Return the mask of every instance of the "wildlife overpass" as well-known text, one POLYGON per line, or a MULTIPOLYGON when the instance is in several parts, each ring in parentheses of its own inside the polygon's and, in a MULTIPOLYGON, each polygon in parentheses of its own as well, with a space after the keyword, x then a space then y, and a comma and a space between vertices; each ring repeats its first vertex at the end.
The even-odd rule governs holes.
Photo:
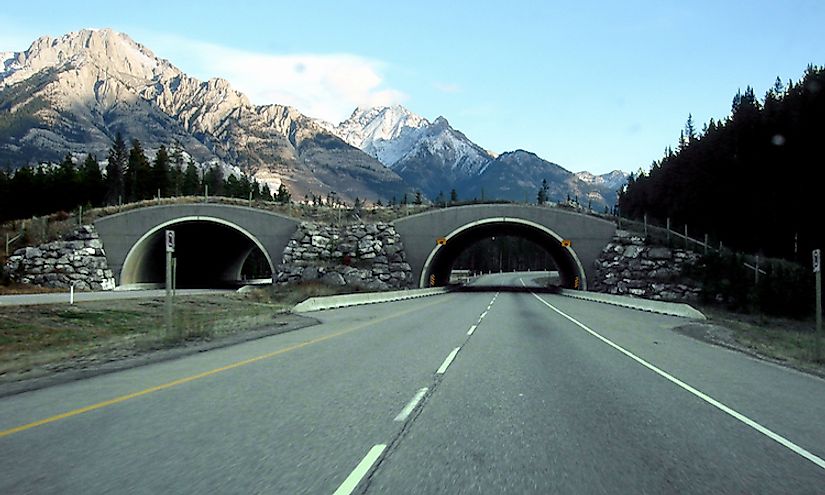
MULTIPOLYGON (((183 288, 216 287, 238 285, 250 278, 272 278, 283 259, 284 249, 300 223, 298 219, 254 208, 205 203, 201 204, 161 205, 136 209, 97 219, 95 223, 118 286, 156 286, 163 283, 165 275, 164 230, 176 231, 177 286, 183 288)), ((462 252, 480 240, 497 236, 511 236, 527 239, 551 255, 564 287, 586 289, 589 272, 602 249, 612 239, 616 228, 612 222, 560 208, 510 204, 484 204, 435 209, 396 220, 392 223, 402 240, 406 259, 412 269, 414 284, 421 287, 447 284, 454 263, 462 252)))

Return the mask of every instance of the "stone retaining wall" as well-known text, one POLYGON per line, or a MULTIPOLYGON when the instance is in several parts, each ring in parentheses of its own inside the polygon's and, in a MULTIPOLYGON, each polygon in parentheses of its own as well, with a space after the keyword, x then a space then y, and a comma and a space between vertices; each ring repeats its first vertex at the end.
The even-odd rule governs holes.
POLYGON ((696 264, 700 255, 690 251, 659 246, 646 245, 644 238, 619 229, 613 241, 604 248, 595 266, 596 270, 594 280, 590 281, 590 290, 612 294, 629 295, 656 300, 692 302, 698 300, 701 290, 696 283, 683 275, 684 266, 696 264))
POLYGON ((392 225, 386 223, 362 224, 340 227, 303 222, 296 231, 284 250, 282 262, 277 268, 276 283, 283 284, 304 281, 315 281, 338 286, 348 285, 369 290, 384 290, 394 288, 407 288, 412 286, 411 267, 407 262, 400 236, 392 225))
POLYGON ((36 247, 29 247, 18 249, 6 260, 5 269, 11 279, 18 282, 56 288, 68 288, 72 285, 79 290, 112 290, 115 286, 114 278, 107 262, 101 241, 92 225, 84 225, 65 235, 62 240, 50 242, 36 247))

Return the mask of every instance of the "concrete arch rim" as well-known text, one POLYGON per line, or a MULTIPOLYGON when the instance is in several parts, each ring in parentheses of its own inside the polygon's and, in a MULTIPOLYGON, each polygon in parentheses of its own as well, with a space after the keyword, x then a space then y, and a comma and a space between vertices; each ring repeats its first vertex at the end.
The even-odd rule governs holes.
MULTIPOLYGON (((491 217, 474 221, 456 228, 445 237, 447 243, 452 238, 470 229, 483 225, 493 223, 515 223, 531 227, 543 232, 558 241, 560 245, 564 239, 558 234, 552 230, 542 225, 532 221, 516 217, 491 217)), ((434 259, 438 252, 443 246, 437 244, 434 249, 429 254, 422 268, 419 283, 419 287, 423 288, 427 287, 427 275, 434 259)), ((572 246, 566 247, 560 246, 567 251, 575 263, 579 273, 581 290, 587 291, 587 283, 586 274, 579 258, 572 246)))
POLYGON ((120 286, 126 285, 123 280, 123 275, 127 272, 127 268, 131 268, 132 258, 137 247, 160 230, 169 226, 181 223, 193 221, 201 221, 214 223, 226 226, 236 230, 245 236, 250 240, 259 248, 266 258, 273 276, 275 275, 275 266, 272 261, 270 254, 260 241, 249 231, 233 222, 218 217, 195 215, 177 217, 177 218, 165 221, 146 231, 130 248, 125 258, 118 278, 120 286))

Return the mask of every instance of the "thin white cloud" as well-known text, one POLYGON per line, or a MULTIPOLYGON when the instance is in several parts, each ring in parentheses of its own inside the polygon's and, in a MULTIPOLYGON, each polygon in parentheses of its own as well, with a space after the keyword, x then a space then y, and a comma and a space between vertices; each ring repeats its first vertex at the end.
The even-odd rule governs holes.
POLYGON ((400 103, 407 99, 407 95, 386 85, 382 72, 385 66, 382 62, 351 54, 265 54, 225 47, 219 45, 166 36, 156 37, 151 35, 139 41, 186 72, 201 79, 221 77, 229 81, 233 87, 247 95, 254 104, 279 104, 293 106, 306 115, 337 123, 348 117, 357 106, 382 106, 400 103))
POLYGON ((453 83, 444 83, 438 82, 433 85, 435 89, 443 93, 452 94, 459 93, 461 90, 461 86, 457 84, 453 83))

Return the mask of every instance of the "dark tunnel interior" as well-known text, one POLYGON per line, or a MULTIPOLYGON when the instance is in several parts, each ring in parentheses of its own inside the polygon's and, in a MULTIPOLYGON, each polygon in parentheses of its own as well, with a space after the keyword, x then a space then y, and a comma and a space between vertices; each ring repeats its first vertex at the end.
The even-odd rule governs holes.
POLYGON ((176 286, 180 288, 228 288, 243 285, 246 280, 272 278, 272 271, 268 259, 254 241, 241 231, 227 225, 210 221, 183 221, 158 230, 135 246, 124 265, 120 285, 141 284, 165 284, 165 255, 164 230, 173 230, 175 234, 176 286))
POLYGON ((511 222, 496 222, 482 224, 465 230, 454 236, 444 245, 437 250, 426 274, 427 285, 441 286, 448 285, 450 280, 450 275, 455 263, 463 253, 476 243, 496 237, 513 237, 525 239, 537 248, 545 251, 553 261, 549 266, 541 268, 558 270, 560 279, 560 286, 566 288, 580 288, 582 277, 578 264, 568 249, 562 246, 559 240, 540 229, 526 224, 511 222))

